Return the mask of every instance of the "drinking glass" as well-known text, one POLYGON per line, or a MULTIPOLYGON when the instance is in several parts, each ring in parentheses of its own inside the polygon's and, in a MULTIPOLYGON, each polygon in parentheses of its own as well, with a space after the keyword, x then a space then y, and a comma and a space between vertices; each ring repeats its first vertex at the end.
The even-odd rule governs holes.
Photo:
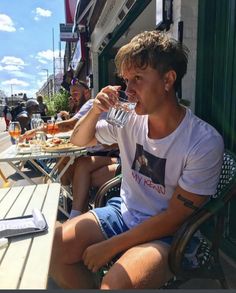
POLYGON ((9 126, 8 131, 10 135, 15 141, 16 145, 16 149, 18 149, 18 144, 19 138, 21 134, 21 127, 19 122, 10 122, 9 126))
POLYGON ((55 122, 55 120, 48 120, 47 123, 47 133, 51 135, 52 135, 53 138, 55 134, 59 132, 59 130, 58 126, 55 122))
POLYGON ((133 110, 135 109, 136 103, 137 102, 131 102, 125 92, 120 90, 119 93, 119 98, 117 102, 114 106, 110 107, 106 118, 107 122, 120 128, 123 128, 125 124, 128 119, 128 117, 133 110))

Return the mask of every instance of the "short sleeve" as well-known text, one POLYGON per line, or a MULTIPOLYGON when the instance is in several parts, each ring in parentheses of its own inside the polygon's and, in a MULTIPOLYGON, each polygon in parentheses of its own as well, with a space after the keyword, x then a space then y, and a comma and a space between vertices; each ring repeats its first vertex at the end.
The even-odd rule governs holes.
POLYGON ((78 120, 83 116, 89 111, 93 104, 93 99, 91 99, 87 101, 80 109, 73 117, 74 118, 78 120))
POLYGON ((194 147, 187 156, 186 164, 185 164, 182 176, 180 178, 178 183, 180 187, 187 191, 198 194, 203 195, 212 195, 215 193, 221 170, 223 159, 224 145, 221 136, 214 136, 202 140, 196 145, 194 147))
POLYGON ((111 125, 104 119, 100 120, 99 120, 96 126, 96 131, 95 135, 98 142, 102 144, 111 145, 115 143, 117 143, 117 129, 116 127, 111 125))

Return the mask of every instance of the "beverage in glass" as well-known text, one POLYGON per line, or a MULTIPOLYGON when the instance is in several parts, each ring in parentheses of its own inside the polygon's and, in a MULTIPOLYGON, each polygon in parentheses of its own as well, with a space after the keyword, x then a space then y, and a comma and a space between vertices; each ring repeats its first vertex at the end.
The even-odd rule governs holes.
POLYGON ((15 122, 10 122, 9 126, 8 131, 11 137, 15 140, 16 144, 16 148, 18 148, 18 144, 19 138, 21 134, 21 127, 19 122, 13 121, 15 122))
POLYGON ((58 133, 59 132, 59 128, 57 123, 54 123, 53 132, 54 135, 58 133))
POLYGON ((54 135, 54 121, 52 120, 48 120, 47 123, 47 133, 51 135, 54 135))
POLYGON ((126 92, 120 90, 119 93, 119 99, 115 105, 109 108, 109 110, 106 118, 107 122, 120 128, 124 127, 125 124, 128 119, 128 117, 133 110, 135 109, 136 103, 128 100, 128 96, 124 93, 126 92))
POLYGON ((60 131, 59 130, 57 123, 55 123, 55 120, 48 120, 47 123, 47 133, 53 136, 60 131))

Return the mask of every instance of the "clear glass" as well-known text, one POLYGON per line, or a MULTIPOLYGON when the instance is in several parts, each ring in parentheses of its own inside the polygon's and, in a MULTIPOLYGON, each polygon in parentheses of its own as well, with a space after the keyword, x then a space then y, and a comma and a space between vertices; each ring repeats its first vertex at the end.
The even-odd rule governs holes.
POLYGON ((106 119, 108 123, 118 127, 121 128, 123 128, 128 119, 129 116, 131 112, 135 109, 136 103, 136 102, 129 101, 129 99, 127 95, 126 95, 124 91, 119 91, 119 99, 115 105, 111 107, 110 108, 107 114, 107 115, 106 119))
POLYGON ((44 122, 41 118, 41 114, 37 113, 36 114, 32 114, 31 123, 31 129, 43 128, 44 122))
POLYGON ((53 138, 55 134, 59 132, 59 129, 57 124, 56 124, 54 119, 50 119, 52 120, 48 120, 47 123, 47 133, 51 135, 52 135, 53 138))
POLYGON ((10 135, 15 141, 16 145, 16 149, 18 149, 18 144, 20 135, 22 130, 19 122, 17 122, 13 121, 15 122, 10 122, 8 129, 8 131, 10 135))

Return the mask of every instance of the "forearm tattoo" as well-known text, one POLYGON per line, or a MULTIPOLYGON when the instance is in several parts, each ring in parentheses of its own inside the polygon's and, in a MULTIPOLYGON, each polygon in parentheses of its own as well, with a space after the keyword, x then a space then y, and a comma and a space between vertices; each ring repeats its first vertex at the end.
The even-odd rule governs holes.
POLYGON ((191 209, 196 210, 199 208, 195 206, 194 206, 193 202, 191 200, 187 199, 181 195, 179 193, 177 196, 177 200, 178 199, 184 203, 184 207, 185 206, 191 209))

